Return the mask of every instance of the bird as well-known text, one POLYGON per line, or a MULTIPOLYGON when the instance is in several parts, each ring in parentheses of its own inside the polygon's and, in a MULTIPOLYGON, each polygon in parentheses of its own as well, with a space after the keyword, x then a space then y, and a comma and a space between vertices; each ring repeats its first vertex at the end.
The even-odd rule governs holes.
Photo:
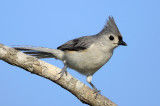
POLYGON ((18 47, 14 47, 14 48, 32 56, 34 56, 40 59, 43 58, 53 58, 61 60, 64 64, 64 66, 59 74, 60 74, 60 78, 59 79, 65 74, 67 75, 67 68, 69 68, 73 69, 83 75, 87 76, 86 80, 92 87, 94 91, 95 94, 96 92, 96 96, 101 93, 100 92, 91 81, 93 76, 103 65, 107 63, 112 56, 115 49, 116 48, 120 45, 127 46, 127 42, 126 44, 123 40, 123 38, 117 26, 113 17, 114 16, 109 16, 107 21, 105 25, 102 30, 98 33, 94 35, 87 36, 83 36, 78 38, 76 38, 65 43, 55 49, 40 47, 30 46, 18 47))

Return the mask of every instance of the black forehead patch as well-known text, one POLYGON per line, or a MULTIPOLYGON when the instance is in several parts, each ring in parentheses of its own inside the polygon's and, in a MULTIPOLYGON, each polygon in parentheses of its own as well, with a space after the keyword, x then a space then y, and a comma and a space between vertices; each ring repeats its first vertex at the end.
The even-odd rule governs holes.
POLYGON ((122 36, 118 36, 119 41, 122 41, 122 36))

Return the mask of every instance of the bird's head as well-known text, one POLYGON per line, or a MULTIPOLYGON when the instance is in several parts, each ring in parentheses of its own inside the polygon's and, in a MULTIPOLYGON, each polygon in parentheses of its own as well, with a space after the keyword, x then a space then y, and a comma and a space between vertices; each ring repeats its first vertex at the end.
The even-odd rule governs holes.
POLYGON ((118 47, 120 45, 127 46, 127 45, 123 40, 123 38, 115 22, 113 17, 109 17, 109 19, 108 19, 106 24, 102 30, 99 34, 99 35, 103 36, 103 38, 109 47, 114 48, 118 47))

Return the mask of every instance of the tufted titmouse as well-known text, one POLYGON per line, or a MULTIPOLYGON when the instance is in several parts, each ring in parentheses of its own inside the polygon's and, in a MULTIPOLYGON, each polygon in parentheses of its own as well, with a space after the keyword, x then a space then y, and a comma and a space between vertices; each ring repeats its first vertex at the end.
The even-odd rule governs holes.
POLYGON ((122 37, 114 20, 113 17, 109 17, 109 18, 105 26, 104 27, 98 34, 90 36, 85 36, 71 40, 60 46, 56 49, 45 48, 41 47, 32 47, 34 46, 28 47, 13 47, 18 50, 24 51, 24 53, 34 56, 38 58, 55 58, 63 61, 64 65, 61 72, 61 76, 60 79, 64 74, 64 72, 67 76, 67 67, 69 67, 77 71, 82 74, 87 76, 87 81, 92 87, 97 95, 100 91, 91 83, 93 74, 103 66, 111 57, 113 53, 113 50, 120 45, 122 45, 126 46, 127 44, 123 41, 122 37))

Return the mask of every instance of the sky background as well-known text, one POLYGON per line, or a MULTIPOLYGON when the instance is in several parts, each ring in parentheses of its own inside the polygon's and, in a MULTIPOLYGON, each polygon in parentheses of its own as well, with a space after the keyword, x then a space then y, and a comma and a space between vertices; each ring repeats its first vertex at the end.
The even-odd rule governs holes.
MULTIPOLYGON (((96 34, 102 29, 106 22, 106 20, 110 15, 113 16, 125 41, 129 45, 125 47, 121 46, 116 49, 113 56, 108 63, 103 66, 99 71, 95 73, 92 80, 96 87, 101 90, 102 94, 120 106, 160 106, 160 60, 160 6, 160 0, 85 0, 0 0, 0 43, 8 46, 15 45, 31 45, 51 48, 55 48, 71 39, 83 36, 96 34)), ((15 66, 12 66, 0 60, 0 106, 62 106, 66 105, 71 106, 85 106, 73 95, 56 84, 46 79, 25 71, 22 69, 15 66)), ((86 77, 68 68, 69 73, 89 86, 89 85, 86 81, 86 77)), ((63 67, 62 62, 54 59, 43 59, 43 60, 61 68, 63 67)))

